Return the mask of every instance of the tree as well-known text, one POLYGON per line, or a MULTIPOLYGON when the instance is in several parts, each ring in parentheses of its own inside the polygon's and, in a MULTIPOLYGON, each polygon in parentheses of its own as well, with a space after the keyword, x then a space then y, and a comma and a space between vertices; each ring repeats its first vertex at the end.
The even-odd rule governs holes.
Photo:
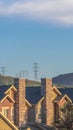
POLYGON ((71 130, 73 130, 72 126, 73 128, 73 104, 72 103, 68 103, 64 105, 65 106, 61 108, 60 122, 60 126, 61 125, 65 128, 71 130))

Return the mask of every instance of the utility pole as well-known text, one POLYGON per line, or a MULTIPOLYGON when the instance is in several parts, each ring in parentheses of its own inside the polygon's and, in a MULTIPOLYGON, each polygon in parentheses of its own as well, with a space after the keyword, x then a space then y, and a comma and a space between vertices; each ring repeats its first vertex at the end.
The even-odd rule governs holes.
POLYGON ((33 65, 34 73, 34 80, 38 80, 38 73, 39 65, 36 61, 33 65))

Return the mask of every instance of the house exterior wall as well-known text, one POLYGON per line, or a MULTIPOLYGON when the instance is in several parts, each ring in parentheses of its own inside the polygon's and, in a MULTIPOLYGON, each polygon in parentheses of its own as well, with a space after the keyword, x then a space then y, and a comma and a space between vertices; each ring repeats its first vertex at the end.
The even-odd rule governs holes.
POLYGON ((39 102, 38 103, 35 107, 35 121, 39 123, 43 122, 42 121, 42 104, 43 103, 39 102))
POLYGON ((31 122, 29 123, 34 123, 35 121, 35 105, 33 105, 28 111, 28 123, 31 122))
POLYGON ((55 121, 58 121, 62 115, 63 114, 61 110, 62 108, 63 106, 64 108, 65 103, 68 103, 68 99, 67 101, 64 97, 63 100, 59 101, 58 103, 54 103, 54 115, 55 121))
POLYGON ((14 78, 14 85, 17 89, 17 93, 15 95, 15 102, 16 100, 15 107, 15 125, 19 127, 20 126, 25 123, 25 110, 26 112, 25 107, 25 79, 20 79, 16 78, 15 80, 14 78))
POLYGON ((13 122, 12 119, 11 111, 13 107, 14 109, 14 103, 13 103, 10 101, 9 100, 7 97, 3 102, 0 102, 0 112, 1 110, 2 114, 4 109, 8 109, 8 114, 7 118, 11 121, 13 122))
POLYGON ((52 102, 58 95, 58 93, 53 90, 52 93, 52 102))
POLYGON ((45 97, 42 103, 42 123, 46 124, 46 106, 45 97))
POLYGON ((59 102, 59 107, 65 106, 63 105, 68 102, 65 98, 63 100, 59 102))
POLYGON ((0 130, 12 130, 14 129, 10 127, 7 123, 8 122, 5 122, 0 116, 0 130))
POLYGON ((28 123, 28 112, 30 108, 27 104, 28 103, 25 103, 25 107, 24 120, 25 124, 28 123))
MULTIPOLYGON (((43 79, 41 79, 41 86, 44 90, 43 94, 45 94, 42 96, 45 96, 45 104, 44 102, 45 107, 44 105, 46 112, 46 124, 48 125, 52 125, 52 124, 54 120, 54 105, 52 101, 52 80, 47 78, 43 79)), ((41 90, 42 90, 42 89, 41 88, 41 90)))
POLYGON ((14 91, 12 90, 11 89, 8 93, 9 96, 14 99, 14 91))
POLYGON ((54 120, 55 122, 59 120, 59 104, 58 103, 54 103, 54 120))

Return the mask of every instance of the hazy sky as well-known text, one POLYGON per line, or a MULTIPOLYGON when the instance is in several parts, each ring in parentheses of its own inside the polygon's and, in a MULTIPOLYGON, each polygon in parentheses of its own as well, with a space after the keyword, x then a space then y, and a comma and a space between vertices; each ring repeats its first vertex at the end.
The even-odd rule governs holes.
POLYGON ((0 68, 5 65, 6 69, 6 74, 15 76, 17 74, 21 71, 23 70, 27 70, 29 74, 28 77, 32 79, 34 78, 33 65, 34 62, 37 62, 39 65, 39 77, 53 77, 60 74, 66 73, 73 72, 73 58, 72 60, 73 54, 73 1, 71 0, 11 0, 9 3, 9 0, 0 0, 0 68))

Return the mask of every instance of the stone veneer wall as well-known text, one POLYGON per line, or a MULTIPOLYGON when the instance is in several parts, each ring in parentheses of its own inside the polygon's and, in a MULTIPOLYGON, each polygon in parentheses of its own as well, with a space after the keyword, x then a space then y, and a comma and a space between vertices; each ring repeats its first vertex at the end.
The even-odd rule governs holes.
POLYGON ((15 96, 15 119, 14 122, 15 120, 15 125, 19 127, 20 126, 25 123, 25 116, 24 118, 25 112, 25 79, 20 79, 16 78, 15 80, 14 78, 14 85, 17 89, 17 92, 15 96))
POLYGON ((52 79, 44 78, 45 79, 41 79, 41 88, 42 94, 41 92, 42 96, 46 97, 45 98, 45 103, 43 104, 45 104, 44 108, 45 112, 44 111, 46 118, 46 125, 52 125, 52 124, 54 120, 54 106, 52 102, 52 79))

